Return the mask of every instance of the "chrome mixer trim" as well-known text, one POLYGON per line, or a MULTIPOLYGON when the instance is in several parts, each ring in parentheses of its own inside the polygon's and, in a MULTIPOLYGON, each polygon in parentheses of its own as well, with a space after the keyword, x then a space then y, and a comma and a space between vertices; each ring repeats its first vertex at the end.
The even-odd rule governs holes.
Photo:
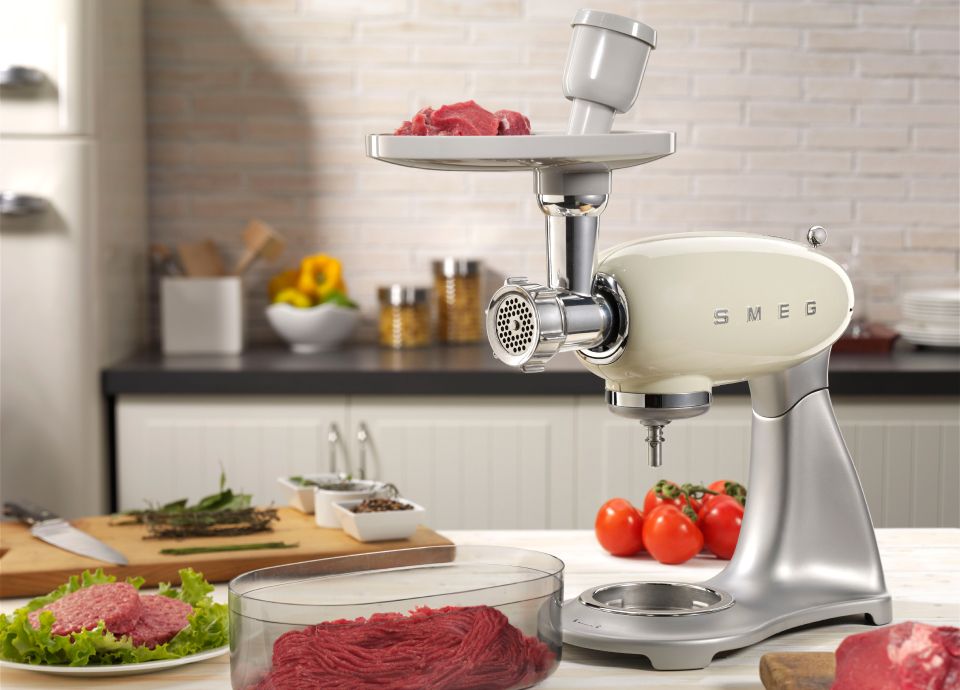
POLYGON ((654 394, 634 393, 606 390, 605 397, 607 404, 612 408, 616 408, 615 412, 624 416, 645 419, 658 419, 660 414, 670 414, 667 420, 679 418, 683 416, 694 416, 700 412, 691 415, 684 415, 684 411, 691 411, 701 408, 709 407, 712 401, 712 392, 702 391, 679 394, 654 394))
POLYGON ((605 299, 611 314, 611 323, 606 340, 596 347, 578 350, 579 354, 588 362, 594 364, 609 364, 615 362, 625 351, 629 333, 629 312, 626 294, 615 277, 598 271, 596 275, 595 288, 595 294, 605 299))

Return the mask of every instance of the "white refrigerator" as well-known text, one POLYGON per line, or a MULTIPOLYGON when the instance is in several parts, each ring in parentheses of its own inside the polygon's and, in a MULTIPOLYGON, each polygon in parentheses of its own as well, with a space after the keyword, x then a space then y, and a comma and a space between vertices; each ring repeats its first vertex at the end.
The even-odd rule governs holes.
POLYGON ((141 346, 146 329, 146 248, 142 28, 140 0, 0 0, 0 331, 0 499, 32 501, 67 517, 104 512, 108 508, 110 475, 104 409, 100 391, 100 369, 141 346))

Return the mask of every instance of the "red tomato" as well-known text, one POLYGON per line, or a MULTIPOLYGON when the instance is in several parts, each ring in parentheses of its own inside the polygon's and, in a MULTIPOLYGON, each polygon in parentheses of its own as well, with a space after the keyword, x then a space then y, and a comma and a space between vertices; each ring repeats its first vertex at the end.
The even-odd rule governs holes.
POLYGON ((703 536, 707 548, 719 558, 729 560, 733 556, 739 536, 744 510, 742 506, 734 499, 728 496, 715 496, 705 505, 698 524, 703 536))
POLYGON ((719 494, 724 494, 726 493, 725 489, 726 485, 729 480, 717 480, 708 485, 708 490, 716 492, 719 494))
MULTIPOLYGON (((643 510, 644 515, 649 515, 652 510, 658 506, 666 504, 673 505, 680 509, 688 503, 687 498, 684 494, 679 493, 679 486, 673 482, 663 480, 649 490, 644 499, 643 510), (677 495, 673 498, 665 498, 661 497, 656 494, 657 486, 670 485, 661 489, 661 493, 674 491, 677 495)), ((696 513, 699 506, 698 501, 693 501, 694 505, 694 510, 696 513)))
POLYGON ((661 563, 670 564, 680 564, 699 553, 703 546, 704 538, 697 526, 675 505, 668 504, 656 507, 644 520, 643 531, 643 543, 648 552, 661 563))
POLYGON ((705 495, 701 508, 697 512, 698 520, 702 520, 704 515, 708 512, 715 503, 722 502, 732 502, 740 505, 736 499, 723 493, 712 495, 714 494, 709 494, 705 495))
POLYGON ((615 556, 632 556, 643 549, 643 516, 628 500, 620 498, 613 498, 603 504, 597 514, 595 521, 595 533, 599 542, 604 549, 615 556))
POLYGON ((731 480, 718 480, 711 483, 707 488, 711 491, 724 495, 729 495, 733 497, 743 504, 745 500, 747 491, 745 486, 731 480))

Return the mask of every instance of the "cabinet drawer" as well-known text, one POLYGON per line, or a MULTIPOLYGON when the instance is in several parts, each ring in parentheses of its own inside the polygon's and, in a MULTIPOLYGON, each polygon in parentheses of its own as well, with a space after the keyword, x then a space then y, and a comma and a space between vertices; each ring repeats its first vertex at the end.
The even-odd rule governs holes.
POLYGON ((217 490, 220 472, 225 470, 230 488, 252 494, 256 504, 285 505, 288 497, 277 484, 277 477, 327 471, 329 456, 328 432, 332 423, 344 430, 346 403, 344 398, 232 398, 217 396, 177 397, 126 396, 117 403, 118 504, 121 510, 141 508, 148 502, 159 504, 186 497, 192 502, 217 490))
POLYGON ((0 5, 0 70, 4 70, 8 85, 0 87, 0 134, 85 135, 92 131, 93 53, 95 41, 93 17, 100 3, 82 0, 44 0, 40 1, 8 1, 0 5), (24 82, 23 72, 10 76, 11 67, 22 67, 36 72, 39 82, 33 85, 8 84, 12 81, 24 82))

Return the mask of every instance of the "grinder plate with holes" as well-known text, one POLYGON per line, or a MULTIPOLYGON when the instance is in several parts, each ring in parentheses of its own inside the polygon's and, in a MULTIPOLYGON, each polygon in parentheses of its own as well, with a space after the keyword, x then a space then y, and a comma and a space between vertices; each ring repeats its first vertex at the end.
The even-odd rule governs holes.
POLYGON ((519 354, 527 349, 532 344, 534 337, 533 311, 526 301, 516 296, 510 296, 503 301, 497 311, 497 334, 501 345, 508 351, 514 354, 519 354))

